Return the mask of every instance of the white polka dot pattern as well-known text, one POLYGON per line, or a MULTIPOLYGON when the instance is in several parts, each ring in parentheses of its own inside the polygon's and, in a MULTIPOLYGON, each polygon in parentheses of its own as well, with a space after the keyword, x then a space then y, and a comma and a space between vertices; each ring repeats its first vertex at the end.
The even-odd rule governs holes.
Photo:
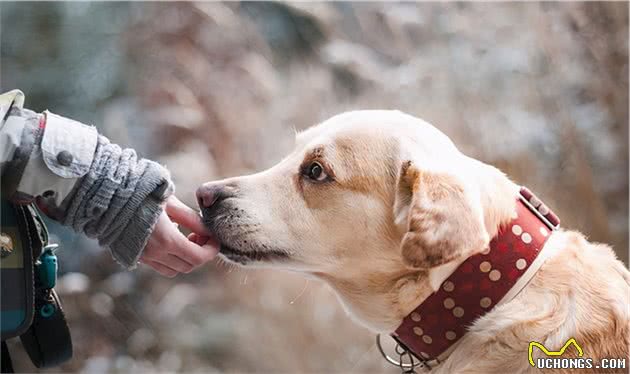
POLYGON ((444 291, 449 292, 453 291, 455 289, 455 285, 454 283, 450 281, 446 281, 445 283, 444 281, 444 291))
POLYGON ((527 262, 525 259, 521 258, 516 261, 515 265, 518 270, 522 270, 527 266, 527 262))
POLYGON ((448 330, 450 331, 446 331, 445 335, 446 339, 453 341, 456 337, 456 333, 452 331, 448 330))
POLYGON ((492 267, 490 263, 491 262, 485 261, 479 265, 480 272, 481 271, 485 273, 486 273, 490 271, 492 267))
POLYGON ((453 299, 451 298, 446 298, 443 303, 445 308, 448 309, 452 309, 455 305, 455 303, 453 299))
POLYGON ((421 317, 419 313, 415 312, 414 311, 411 315, 411 319, 415 322, 419 322, 421 319, 421 317))
POLYGON ((512 231, 515 235, 520 236, 523 231, 520 225, 516 224, 512 226, 512 231))
POLYGON ((489 277, 491 281, 498 281, 501 277, 501 273, 500 271, 495 269, 496 270, 492 270, 489 274, 489 277))
POLYGON ((527 244, 531 243, 532 239, 531 235, 528 233, 523 233, 521 237, 522 241, 527 244))
POLYGON ((492 303, 491 299, 488 297, 484 297, 480 299, 480 306, 483 308, 488 308, 492 303))
POLYGON ((421 337, 424 343, 429 344, 430 344, 434 341, 433 340, 429 335, 424 334, 424 330, 420 327, 419 326, 415 326, 413 329, 413 333, 416 335, 421 337))
POLYGON ((464 309, 460 307, 455 307, 452 312, 455 317, 460 318, 464 315, 464 309))
POLYGON ((444 281, 443 289, 447 292, 451 292, 453 291, 455 287, 454 283, 450 281, 446 281, 445 283, 444 281))

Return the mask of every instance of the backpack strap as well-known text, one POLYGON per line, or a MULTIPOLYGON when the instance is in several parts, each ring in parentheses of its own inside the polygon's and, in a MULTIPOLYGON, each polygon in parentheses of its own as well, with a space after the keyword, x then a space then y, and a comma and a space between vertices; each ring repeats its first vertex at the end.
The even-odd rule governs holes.
POLYGON ((1 341, 1 372, 4 373, 13 373, 14 371, 11 358, 8 349, 7 345, 5 341, 1 341))
POLYGON ((0 259, 0 293, 1 341, 23 334, 32 323, 34 311, 33 249, 39 253, 42 244, 38 237, 32 238, 27 227, 32 226, 30 214, 25 206, 15 205, 3 199, 0 202, 0 244, 2 251, 0 259))
MULTIPOLYGON (((3 349, 5 340, 19 335, 25 349, 35 366, 41 368, 58 365, 72 357, 72 345, 71 338, 59 298, 53 289, 56 283, 57 273, 57 259, 53 249, 57 246, 48 244, 48 234, 45 223, 34 204, 22 205, 2 200, 1 210, 2 220, 2 236, 0 240, 2 247, 1 272, 2 302, 2 333, 3 349)), ((7 348, 7 363, 3 352, 3 369, 11 363, 7 348)))
POLYGON ((73 351, 71 337, 59 297, 54 290, 56 284, 58 265, 56 256, 54 252, 57 248, 56 244, 48 244, 48 233, 45 224, 36 207, 30 203, 28 209, 33 219, 32 224, 29 228, 31 235, 40 237, 43 245, 34 258, 33 272, 34 276, 34 315, 33 322, 26 332, 19 336, 24 347, 34 365, 39 368, 44 368, 58 365, 70 359, 73 351))

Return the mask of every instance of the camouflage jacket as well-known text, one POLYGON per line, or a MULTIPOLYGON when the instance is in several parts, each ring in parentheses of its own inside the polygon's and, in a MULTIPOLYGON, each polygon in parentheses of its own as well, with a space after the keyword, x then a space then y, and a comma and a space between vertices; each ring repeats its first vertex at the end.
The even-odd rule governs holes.
POLYGON ((97 239, 101 245, 108 247, 117 261, 127 268, 134 268, 163 208, 163 202, 174 190, 168 171, 157 163, 138 157, 133 149, 122 149, 97 132, 96 128, 48 112, 38 113, 23 108, 24 96, 18 89, 0 95, 0 167, 2 191, 2 198, 18 203, 35 202, 46 214, 77 231, 97 239))

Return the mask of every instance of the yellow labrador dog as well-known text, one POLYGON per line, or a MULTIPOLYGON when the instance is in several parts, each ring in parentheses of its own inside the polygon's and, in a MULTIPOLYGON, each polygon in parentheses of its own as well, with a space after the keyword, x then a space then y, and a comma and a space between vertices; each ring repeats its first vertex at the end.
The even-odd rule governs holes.
POLYGON ((546 207, 532 197, 525 209, 520 188, 496 168, 463 155, 445 135, 426 122, 401 112, 376 110, 342 113, 297 135, 295 150, 272 168, 256 174, 207 183, 198 188, 197 195, 205 222, 221 242, 221 254, 228 260, 246 266, 269 267, 298 271, 328 283, 336 292, 347 311, 359 323, 376 333, 393 334, 416 356, 439 373, 511 373, 536 372, 543 366, 561 368, 553 372, 572 372, 580 365, 597 372, 605 371, 600 361, 609 358, 629 358, 630 274, 607 245, 589 243, 580 233, 543 225, 546 207), (551 352, 560 350, 572 337, 583 352, 569 345, 561 358, 591 358, 589 362, 553 362, 538 359, 561 356, 546 356, 540 346, 551 352), (536 342, 532 358, 528 360, 529 342, 536 342), (466 287, 456 298, 448 296, 466 287), (544 214, 533 214, 532 205, 544 214), (522 226, 535 227, 530 234, 522 226))

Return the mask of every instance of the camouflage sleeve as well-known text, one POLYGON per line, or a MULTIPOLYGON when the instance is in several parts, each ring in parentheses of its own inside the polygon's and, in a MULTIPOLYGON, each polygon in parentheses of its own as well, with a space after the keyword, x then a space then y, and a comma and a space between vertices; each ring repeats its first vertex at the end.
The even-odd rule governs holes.
POLYGON ((13 108, 21 108, 23 104, 23 95, 18 89, 4 94, 0 95, 0 172, 3 171, 7 163, 12 160, 16 149, 20 144, 20 139, 23 127, 24 124, 8 121, 9 113, 13 108))
POLYGON ((39 126, 40 116, 30 111, 23 109, 24 95, 19 90, 14 90, 7 93, 0 95, 0 171, 2 179, 2 196, 6 198, 15 198, 17 187, 33 149, 35 144, 40 141, 43 133, 39 126))
POLYGON ((163 208, 163 203, 174 190, 168 171, 160 165, 152 161, 138 157, 133 149, 123 149, 99 134, 95 128, 49 112, 39 114, 23 108, 23 94, 18 91, 13 91, 0 96, 0 162, 2 166, 2 196, 15 202, 26 203, 34 201, 51 217, 90 237, 98 239, 100 244, 109 248, 117 261, 127 268, 134 268, 163 208))

